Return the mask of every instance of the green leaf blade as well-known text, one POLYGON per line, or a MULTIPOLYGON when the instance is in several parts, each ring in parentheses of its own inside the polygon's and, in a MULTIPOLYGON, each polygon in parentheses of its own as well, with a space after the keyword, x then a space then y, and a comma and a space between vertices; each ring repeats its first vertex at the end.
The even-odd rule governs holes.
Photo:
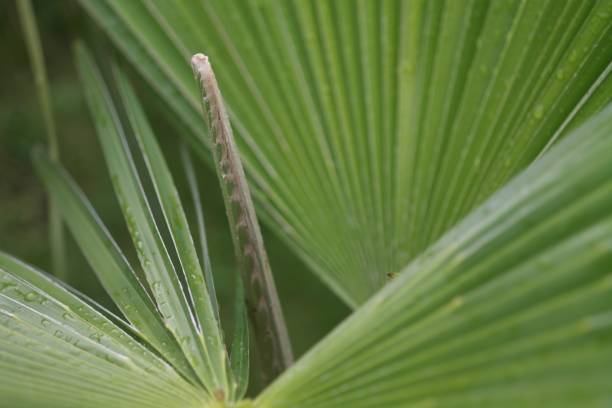
POLYGON ((201 251, 201 256, 206 284, 217 321, 220 321, 217 298, 215 289, 214 278, 212 272, 211 260, 209 255, 204 216, 200 195, 200 191, 198 185, 194 165, 187 147, 183 144, 181 147, 181 158, 183 161, 183 165, 190 192, 193 202, 194 209, 196 216, 196 221, 201 251))
POLYGON ((210 393, 228 388, 225 376, 215 370, 207 350, 204 346, 203 334, 199 331, 169 255, 165 247, 147 201, 124 135, 122 127, 109 94, 99 73, 84 48, 77 47, 77 60, 87 96, 114 187, 146 277, 163 319, 164 324, 177 340, 184 354, 201 381, 210 393))
POLYGON ((243 283, 238 276, 236 288, 234 311, 234 326, 232 343, 230 356, 231 367, 236 384, 235 399, 239 400, 245 396, 248 387, 249 379, 249 325, 246 307, 246 302, 243 283))
POLYGON ((179 194, 163 155, 142 109, 136 98, 135 94, 124 74, 116 69, 115 76, 119 90, 130 121, 131 126, 137 139, 157 195, 162 207, 162 211, 178 256, 187 284, 187 289, 194 307, 194 315, 200 330, 204 335, 205 347, 210 357, 213 371, 218 375, 225 376, 227 368, 227 356, 221 334, 218 316, 215 312, 218 306, 213 304, 200 263, 179 194))
POLYGON ((174 7, 158 0, 123 2, 98 0, 95 4, 107 12, 94 15, 154 87, 174 88, 174 95, 163 94, 181 117, 191 116, 199 104, 185 79, 184 54, 204 51, 215 63, 259 214, 333 291, 353 307, 364 302, 402 268, 474 208, 540 155, 554 141, 604 106, 609 97, 608 87, 612 2, 476 0, 466 2, 389 0, 377 8, 367 1, 229 3, 225 1, 181 2, 174 7), (136 52, 163 68, 164 79, 151 80, 151 67, 133 59, 136 52), (113 22, 129 34, 115 34, 113 22), (177 93, 189 108, 178 108, 177 93))
POLYGON ((169 406, 197 406, 202 403, 201 395, 163 360, 122 329, 68 290, 59 282, 10 256, 0 252, 0 369, 3 379, 0 385, 5 401, 16 407, 27 407, 45 401, 45 406, 60 407, 74 407, 90 404, 103 407, 129 405, 136 407, 153 407, 155 403, 165 403, 169 406))
POLYGON ((387 407, 436 403, 444 406, 518 403, 522 406, 539 406, 542 401, 571 401, 574 405, 609 400, 611 391, 598 378, 610 376, 612 356, 612 278, 609 267, 612 257, 612 161, 612 105, 579 128, 467 217, 412 263, 390 284, 349 318, 258 398, 256 405, 263 407, 364 407, 373 405, 387 407))
POLYGON ((50 195, 60 204, 60 209, 66 223, 72 232, 78 244, 106 290, 122 312, 140 334, 178 368, 181 373, 196 383, 198 382, 175 340, 168 332, 162 322, 154 304, 133 270, 86 198, 69 177, 58 165, 53 163, 44 155, 39 153, 35 157, 34 162, 39 175, 44 182, 50 195))

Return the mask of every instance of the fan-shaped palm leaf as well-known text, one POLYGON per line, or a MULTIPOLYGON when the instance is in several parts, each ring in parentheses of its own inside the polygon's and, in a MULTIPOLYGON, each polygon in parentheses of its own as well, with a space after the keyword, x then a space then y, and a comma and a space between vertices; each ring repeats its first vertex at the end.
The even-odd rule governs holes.
POLYGON ((543 151, 547 146, 611 99, 612 1, 511 0, 429 1, 418 0, 254 1, 81 0, 83 5, 166 101, 184 125, 194 131, 188 138, 203 151, 203 131, 196 117, 199 103, 186 62, 193 53, 204 51, 211 57, 227 102, 241 152, 261 216, 347 303, 355 305, 364 301, 414 257, 543 151))
POLYGON ((610 381, 612 372, 612 159, 612 105, 580 128, 473 212, 409 265, 397 279, 377 294, 291 368, 257 399, 258 407, 375 407, 572 406, 608 406, 612 400, 610 381))

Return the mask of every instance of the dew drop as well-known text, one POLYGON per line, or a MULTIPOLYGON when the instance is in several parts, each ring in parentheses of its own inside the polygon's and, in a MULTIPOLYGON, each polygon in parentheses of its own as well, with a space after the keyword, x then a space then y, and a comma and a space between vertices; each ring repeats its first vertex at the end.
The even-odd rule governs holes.
POLYGON ((542 104, 538 104, 535 108, 533 112, 533 115, 535 119, 542 119, 544 112, 544 108, 542 104))
POLYGON ((558 69, 555 76, 559 80, 563 80, 565 77, 565 73, 563 69, 558 69))
POLYGON ((451 309, 455 309, 460 307, 462 306, 464 302, 463 297, 459 296, 457 296, 453 298, 450 303, 449 306, 451 309))
POLYGON ((10 282, 0 282, 0 292, 5 291, 7 291, 17 286, 17 285, 10 282))
POLYGON ((161 282, 157 281, 154 281, 151 286, 153 291, 155 292, 159 292, 161 289, 161 282))
POLYGON ((74 320, 74 316, 71 313, 65 312, 62 316, 64 320, 74 320))
POLYGON ((33 302, 37 300, 38 299, 38 295, 37 293, 32 291, 32 292, 27 293, 24 298, 26 302, 33 302))

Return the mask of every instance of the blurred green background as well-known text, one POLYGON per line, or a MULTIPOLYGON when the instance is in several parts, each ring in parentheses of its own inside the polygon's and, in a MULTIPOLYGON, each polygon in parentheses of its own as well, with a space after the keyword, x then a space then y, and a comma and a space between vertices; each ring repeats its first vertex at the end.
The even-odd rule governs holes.
MULTIPOLYGON (((45 194, 33 171, 30 161, 30 150, 34 145, 44 142, 45 134, 27 53, 14 1, 4 0, 0 8, 0 24, 2 48, 0 110, 0 249, 46 270, 50 269, 50 256, 46 223, 47 207, 45 194)), ((136 258, 119 210, 85 104, 73 62, 71 51, 74 40, 81 38, 96 52, 99 63, 107 65, 113 59, 122 60, 75 1, 33 1, 44 50, 60 144, 61 161, 88 196, 117 241, 133 262, 136 258)), ((296 356, 301 355, 349 314, 349 310, 264 226, 264 238, 284 310, 296 356)), ((210 253, 222 310, 232 302, 232 282, 235 264, 221 196, 215 175, 204 163, 196 161, 206 220, 210 253)), ((182 193, 187 193, 179 156, 179 136, 156 97, 136 75, 132 76, 182 193)), ((67 232, 68 283, 112 310, 116 310, 67 232)), ((226 316, 231 314, 231 306, 225 308, 226 316)))

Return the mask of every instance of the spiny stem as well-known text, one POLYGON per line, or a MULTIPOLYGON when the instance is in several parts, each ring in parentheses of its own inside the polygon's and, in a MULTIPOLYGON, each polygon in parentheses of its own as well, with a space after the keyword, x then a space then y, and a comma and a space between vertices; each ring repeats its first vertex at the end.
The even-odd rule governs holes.
MULTIPOLYGON (((47 135, 48 155, 54 161, 59 161, 59 148, 48 85, 46 69, 38 30, 32 6, 30 0, 17 0, 18 12, 26 42, 34 77, 39 101, 44 120, 47 135)), ((60 213, 55 202, 51 200, 49 204, 49 236, 52 260, 52 269, 55 275, 65 280, 66 276, 66 261, 65 256, 64 233, 60 213)))
POLYGON ((218 85, 208 58, 202 54, 197 54, 192 57, 191 63, 202 90, 204 116, 210 131, 214 161, 221 186, 235 250, 245 287, 249 316, 254 326, 255 340, 261 360, 263 381, 269 382, 287 368, 293 360, 290 342, 257 219, 242 165, 229 121, 218 85))

